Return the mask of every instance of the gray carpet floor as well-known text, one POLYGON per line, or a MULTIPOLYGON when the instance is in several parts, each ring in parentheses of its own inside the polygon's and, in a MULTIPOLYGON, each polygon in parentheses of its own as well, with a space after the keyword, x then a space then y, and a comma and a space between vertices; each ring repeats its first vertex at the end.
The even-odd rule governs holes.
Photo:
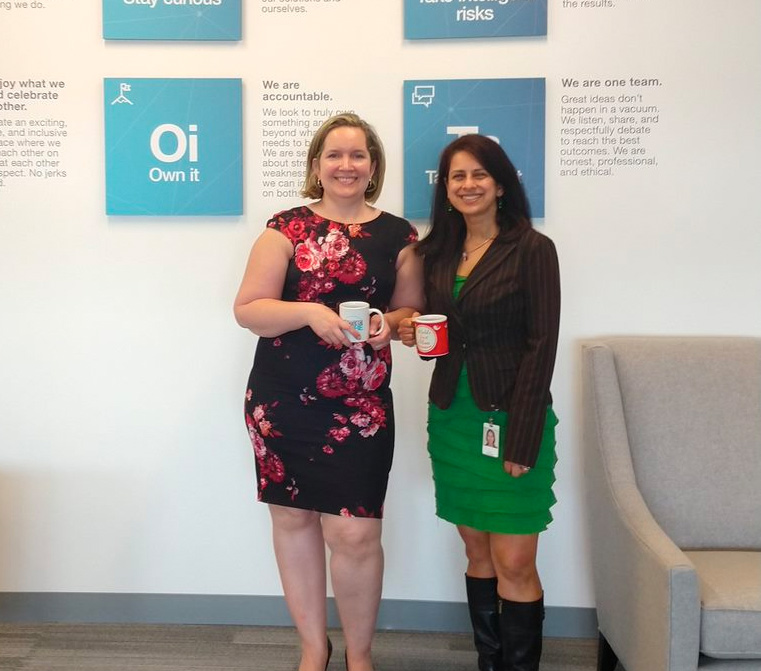
MULTIPOLYGON (((298 659, 298 641, 294 629, 267 627, 150 625, 0 624, 0 670, 25 671, 296 671, 298 659)), ((476 671, 476 658, 470 634, 392 632, 382 631, 377 634, 373 652, 376 671, 476 671)), ((545 639, 541 671, 593 671, 596 667, 596 641, 585 639, 551 639, 545 639)), ((340 632, 330 631, 335 650, 328 671, 343 670, 343 640, 340 632)))

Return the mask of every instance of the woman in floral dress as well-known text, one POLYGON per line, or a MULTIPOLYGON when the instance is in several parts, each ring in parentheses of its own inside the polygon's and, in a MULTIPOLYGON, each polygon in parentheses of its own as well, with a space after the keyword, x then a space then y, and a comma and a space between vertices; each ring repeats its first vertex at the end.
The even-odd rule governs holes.
MULTIPOLYGON (((409 245, 418 237, 409 222, 372 207, 382 188, 385 166, 383 148, 374 130, 354 114, 341 114, 326 121, 313 138, 307 156, 307 174, 302 194, 318 202, 277 213, 254 244, 235 304, 236 321, 260 337, 246 395, 245 419, 256 457, 258 499, 270 505, 275 553, 288 606, 301 638, 302 653, 299 671, 324 671, 332 649, 326 634, 326 587, 325 544, 329 547, 331 580, 346 641, 346 661, 349 671, 372 671, 371 646, 380 598, 383 567, 381 520, 394 443, 394 421, 390 384, 391 364, 390 339, 395 338, 398 322, 423 307, 421 264, 409 245), (363 299, 386 315, 383 329, 364 343, 350 343, 351 325, 337 315, 339 302, 363 299)), ((374 315, 370 331, 375 333, 380 319, 374 315)))

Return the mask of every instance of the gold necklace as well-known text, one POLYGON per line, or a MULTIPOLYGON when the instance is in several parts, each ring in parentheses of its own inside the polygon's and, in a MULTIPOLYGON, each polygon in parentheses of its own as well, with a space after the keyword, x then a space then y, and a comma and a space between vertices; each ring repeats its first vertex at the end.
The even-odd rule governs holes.
POLYGON ((496 236, 491 236, 493 237, 488 238, 483 242, 472 249, 468 251, 463 246, 463 251, 460 259, 464 262, 468 260, 470 254, 476 251, 490 242, 496 238, 496 236))

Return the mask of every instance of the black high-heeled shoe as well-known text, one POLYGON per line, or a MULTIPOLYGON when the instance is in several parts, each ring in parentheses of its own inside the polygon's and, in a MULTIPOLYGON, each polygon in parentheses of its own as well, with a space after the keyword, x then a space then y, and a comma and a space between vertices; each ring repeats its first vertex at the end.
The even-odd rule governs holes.
POLYGON ((332 642, 329 636, 327 638, 327 651, 328 651, 326 663, 325 667, 325 671, 327 671, 332 654, 333 648, 332 642))

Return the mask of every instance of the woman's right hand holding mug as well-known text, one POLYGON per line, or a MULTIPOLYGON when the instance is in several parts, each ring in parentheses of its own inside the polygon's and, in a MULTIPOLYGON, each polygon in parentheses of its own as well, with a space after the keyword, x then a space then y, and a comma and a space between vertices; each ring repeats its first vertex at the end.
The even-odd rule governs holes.
POLYGON ((412 347, 416 346, 414 319, 420 315, 420 312, 416 312, 410 317, 408 317, 401 320, 397 328, 397 332, 400 340, 405 346, 412 347))
POLYGON ((358 335, 347 321, 343 319, 334 311, 322 304, 316 303, 303 303, 304 307, 309 311, 307 317, 307 324, 318 337, 328 344, 338 349, 342 347, 347 347, 351 345, 344 331, 348 330, 358 335))

